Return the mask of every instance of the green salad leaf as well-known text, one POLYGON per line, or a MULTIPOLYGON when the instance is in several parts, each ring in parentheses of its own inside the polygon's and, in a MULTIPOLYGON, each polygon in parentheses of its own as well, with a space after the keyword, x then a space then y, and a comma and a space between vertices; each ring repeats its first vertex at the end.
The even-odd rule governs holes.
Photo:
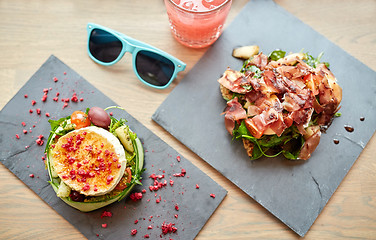
POLYGON ((285 51, 277 49, 278 50, 275 50, 268 55, 270 56, 268 56, 270 60, 276 61, 284 57, 285 57, 286 53, 285 51))
POLYGON ((244 119, 239 126, 238 124, 233 131, 233 139, 244 138, 251 141, 254 145, 251 160, 254 160, 264 156, 267 157, 275 157, 282 153, 286 158, 291 159, 297 159, 297 158, 304 143, 304 140, 295 126, 293 125, 284 131, 281 136, 275 135, 264 135, 258 139, 252 136, 249 132, 245 124, 244 119))
POLYGON ((322 63, 326 65, 326 67, 330 68, 329 67, 329 63, 327 62, 321 62, 321 59, 324 53, 322 52, 317 56, 319 57, 315 58, 311 55, 307 53, 305 53, 307 58, 306 63, 310 66, 314 68, 316 68, 318 64, 322 63))

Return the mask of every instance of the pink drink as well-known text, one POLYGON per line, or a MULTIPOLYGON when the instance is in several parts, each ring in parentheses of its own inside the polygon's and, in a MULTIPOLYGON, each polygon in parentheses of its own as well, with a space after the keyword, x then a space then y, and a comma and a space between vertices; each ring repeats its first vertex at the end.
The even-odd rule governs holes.
POLYGON ((231 6, 231 0, 165 0, 166 9, 169 19, 172 32, 175 38, 184 45, 195 48, 199 48, 206 47, 215 42, 220 35, 231 6))

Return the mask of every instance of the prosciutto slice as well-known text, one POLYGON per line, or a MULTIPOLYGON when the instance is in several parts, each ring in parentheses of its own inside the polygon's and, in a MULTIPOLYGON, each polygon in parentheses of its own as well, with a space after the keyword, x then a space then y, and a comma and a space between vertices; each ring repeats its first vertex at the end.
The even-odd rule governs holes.
POLYGON ((233 92, 237 93, 244 94, 247 92, 247 86, 250 86, 250 79, 243 74, 237 71, 231 70, 230 69, 225 71, 223 75, 218 81, 221 85, 233 92))
POLYGON ((306 135, 303 135, 305 142, 302 148, 298 157, 298 159, 304 160, 308 160, 311 156, 311 155, 319 144, 321 135, 320 127, 318 126, 314 126, 307 128, 306 135))
POLYGON ((223 114, 225 114, 225 125, 228 132, 232 135, 232 132, 235 126, 235 121, 236 121, 247 118, 247 112, 239 102, 237 97, 235 97, 235 98, 227 102, 227 106, 223 114))
POLYGON ((268 57, 265 55, 261 53, 257 55, 253 57, 254 58, 250 61, 250 65, 251 64, 256 66, 262 70, 264 70, 268 63, 268 57))

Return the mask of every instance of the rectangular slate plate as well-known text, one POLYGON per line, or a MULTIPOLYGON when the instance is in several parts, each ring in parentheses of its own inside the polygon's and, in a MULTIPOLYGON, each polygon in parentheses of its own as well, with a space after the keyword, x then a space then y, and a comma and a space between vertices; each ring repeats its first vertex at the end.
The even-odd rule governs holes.
POLYGON ((202 158, 298 234, 304 236, 320 213, 375 131, 376 120, 376 73, 290 14, 272 1, 254 0, 249 2, 224 32, 217 42, 212 46, 159 107, 151 118, 202 158), (265 55, 278 48, 290 52, 298 52, 304 49, 314 56, 318 56, 320 52, 324 52, 323 61, 329 62, 332 70, 343 90, 343 98, 340 118, 336 118, 326 134, 322 134, 321 141, 313 156, 307 162, 286 160, 282 157, 252 161, 247 157, 241 141, 233 141, 225 128, 222 113, 226 105, 221 95, 217 80, 228 66, 239 71, 243 63, 231 56, 233 48, 240 46, 258 44, 265 55), (347 124, 352 125, 356 131, 349 133, 343 128, 347 124), (341 140, 338 145, 333 144, 333 139, 341 140), (360 121, 360 117, 365 117, 365 121, 360 121))
POLYGON ((48 118, 57 119, 68 116, 75 110, 81 110, 85 111, 87 107, 96 106, 105 107, 117 105, 97 89, 54 56, 51 56, 0 112, 0 159, 2 163, 46 202, 89 239, 130 239, 132 228, 138 231, 136 239, 141 239, 148 233, 151 239, 194 239, 228 192, 220 186, 187 160, 182 157, 173 149, 125 111, 117 109, 111 110, 116 118, 126 118, 131 129, 136 133, 143 143, 145 154, 145 166, 146 170, 143 174, 143 186, 139 186, 133 191, 140 192, 146 190, 141 200, 133 201, 129 198, 89 213, 83 213, 70 207, 58 198, 48 182, 49 178, 42 159, 45 146, 38 145, 36 141, 40 135, 44 135, 43 141, 47 139, 50 129, 48 118), (153 179, 148 177, 153 173, 163 176, 158 182, 166 181, 167 185, 156 191, 150 191, 148 187, 154 184, 153 179), (173 223, 177 229, 176 233, 162 234, 161 226, 163 222, 167 223, 173 223), (182 168, 186 170, 186 176, 177 178, 173 173, 181 173, 182 168), (100 217, 105 210, 113 213, 112 217, 100 217), (47 100, 43 102, 44 89, 48 89, 47 100), (73 94, 77 94, 78 102, 72 101, 73 94), (66 108, 62 99, 70 99, 66 108), (59 91, 58 101, 53 100, 59 91), (32 100, 36 100, 36 104, 32 106, 32 100), (215 193, 215 199, 209 195, 215 193), (102 224, 107 224, 106 228, 102 228, 102 224), (37 114, 38 107, 42 112, 37 114), (46 113, 50 113, 50 117, 46 117, 46 113), (23 134, 23 130, 27 130, 27 134, 23 134), (174 206, 179 206, 177 211, 174 206), (33 178, 28 175, 34 174, 33 178), (152 225, 152 229, 147 228, 152 225))

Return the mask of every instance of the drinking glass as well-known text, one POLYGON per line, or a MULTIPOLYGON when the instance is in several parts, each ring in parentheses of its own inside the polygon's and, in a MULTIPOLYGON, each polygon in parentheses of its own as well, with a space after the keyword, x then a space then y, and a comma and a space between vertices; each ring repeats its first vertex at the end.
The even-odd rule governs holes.
POLYGON ((186 46, 194 48, 204 48, 214 43, 218 38, 222 32, 225 21, 230 10, 232 1, 230 0, 195 0, 191 1, 181 0, 164 0, 172 33, 177 40, 177 41, 186 46))

